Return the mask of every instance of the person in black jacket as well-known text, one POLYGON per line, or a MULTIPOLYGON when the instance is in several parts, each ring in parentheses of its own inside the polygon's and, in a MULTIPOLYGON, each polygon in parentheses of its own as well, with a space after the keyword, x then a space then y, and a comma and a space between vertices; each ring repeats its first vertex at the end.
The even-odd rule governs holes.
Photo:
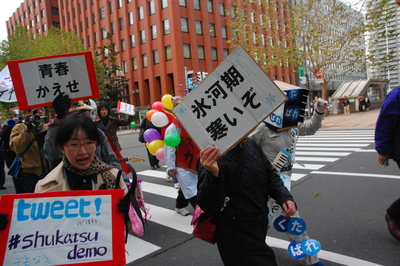
POLYGON ((288 217, 296 212, 296 207, 292 196, 283 184, 279 176, 258 144, 247 138, 238 144, 225 155, 220 158, 219 149, 215 147, 204 148, 200 153, 200 163, 198 167, 198 188, 197 203, 205 212, 213 214, 217 221, 216 238, 219 252, 225 265, 276 265, 275 255, 272 249, 266 244, 265 239, 267 234, 268 218, 268 210, 267 203, 269 195, 275 199, 282 207, 288 217))
MULTIPOLYGON (((150 128, 153 128, 160 132, 160 128, 157 127, 153 125, 153 123, 146 118, 144 118, 141 123, 140 127, 139 140, 141 143, 145 143, 144 135, 143 135, 146 130, 150 128)), ((156 156, 152 155, 148 150, 147 148, 146 148, 148 155, 149 162, 152 169, 153 170, 160 167, 159 165, 159 161, 156 156)))

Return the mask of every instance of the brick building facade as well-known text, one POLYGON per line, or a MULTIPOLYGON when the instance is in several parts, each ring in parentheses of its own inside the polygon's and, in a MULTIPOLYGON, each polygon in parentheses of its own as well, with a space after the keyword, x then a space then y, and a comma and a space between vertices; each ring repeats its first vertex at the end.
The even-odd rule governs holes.
MULTIPOLYGON (((164 94, 181 95, 185 93, 186 71, 193 71, 193 78, 198 71, 211 73, 226 57, 231 50, 227 41, 233 37, 233 31, 227 25, 227 19, 232 19, 226 14, 231 8, 229 0, 25 0, 7 22, 8 33, 10 34, 17 23, 24 25, 31 32, 46 34, 51 25, 62 28, 67 31, 75 31, 89 49, 93 50, 107 43, 106 36, 108 32, 112 34, 112 42, 115 42, 119 52, 118 61, 129 84, 124 94, 130 94, 128 102, 136 106, 149 106, 155 101, 159 101, 164 94)), ((296 82, 293 70, 283 67, 274 67, 267 74, 272 78, 292 83, 296 82)))

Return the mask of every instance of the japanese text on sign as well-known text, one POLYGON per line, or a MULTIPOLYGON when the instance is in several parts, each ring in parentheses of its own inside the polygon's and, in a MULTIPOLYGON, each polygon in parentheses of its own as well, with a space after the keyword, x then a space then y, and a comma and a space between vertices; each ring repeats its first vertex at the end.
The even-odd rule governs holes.
POLYGON ((245 136, 275 109, 285 101, 286 97, 266 75, 246 52, 239 46, 227 59, 222 62, 214 72, 189 94, 173 110, 176 116, 200 149, 214 145, 219 147, 221 153, 223 153, 245 136))

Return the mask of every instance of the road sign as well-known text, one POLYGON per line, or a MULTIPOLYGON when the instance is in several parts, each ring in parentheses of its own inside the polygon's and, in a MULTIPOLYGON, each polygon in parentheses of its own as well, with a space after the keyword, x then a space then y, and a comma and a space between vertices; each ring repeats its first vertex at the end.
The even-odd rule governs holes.
POLYGON ((193 85, 193 79, 191 78, 187 78, 187 87, 189 87, 193 85))
POLYGON ((318 71, 315 73, 315 77, 318 79, 322 79, 323 77, 323 72, 322 71, 318 71))

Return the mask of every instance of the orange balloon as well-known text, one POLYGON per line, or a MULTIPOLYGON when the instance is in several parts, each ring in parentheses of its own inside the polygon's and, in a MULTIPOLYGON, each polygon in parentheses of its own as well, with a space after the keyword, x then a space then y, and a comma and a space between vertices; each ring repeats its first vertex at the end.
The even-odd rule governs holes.
POLYGON ((151 121, 151 117, 152 117, 154 113, 159 112, 158 110, 153 109, 149 110, 146 114, 146 118, 150 121, 151 121))

